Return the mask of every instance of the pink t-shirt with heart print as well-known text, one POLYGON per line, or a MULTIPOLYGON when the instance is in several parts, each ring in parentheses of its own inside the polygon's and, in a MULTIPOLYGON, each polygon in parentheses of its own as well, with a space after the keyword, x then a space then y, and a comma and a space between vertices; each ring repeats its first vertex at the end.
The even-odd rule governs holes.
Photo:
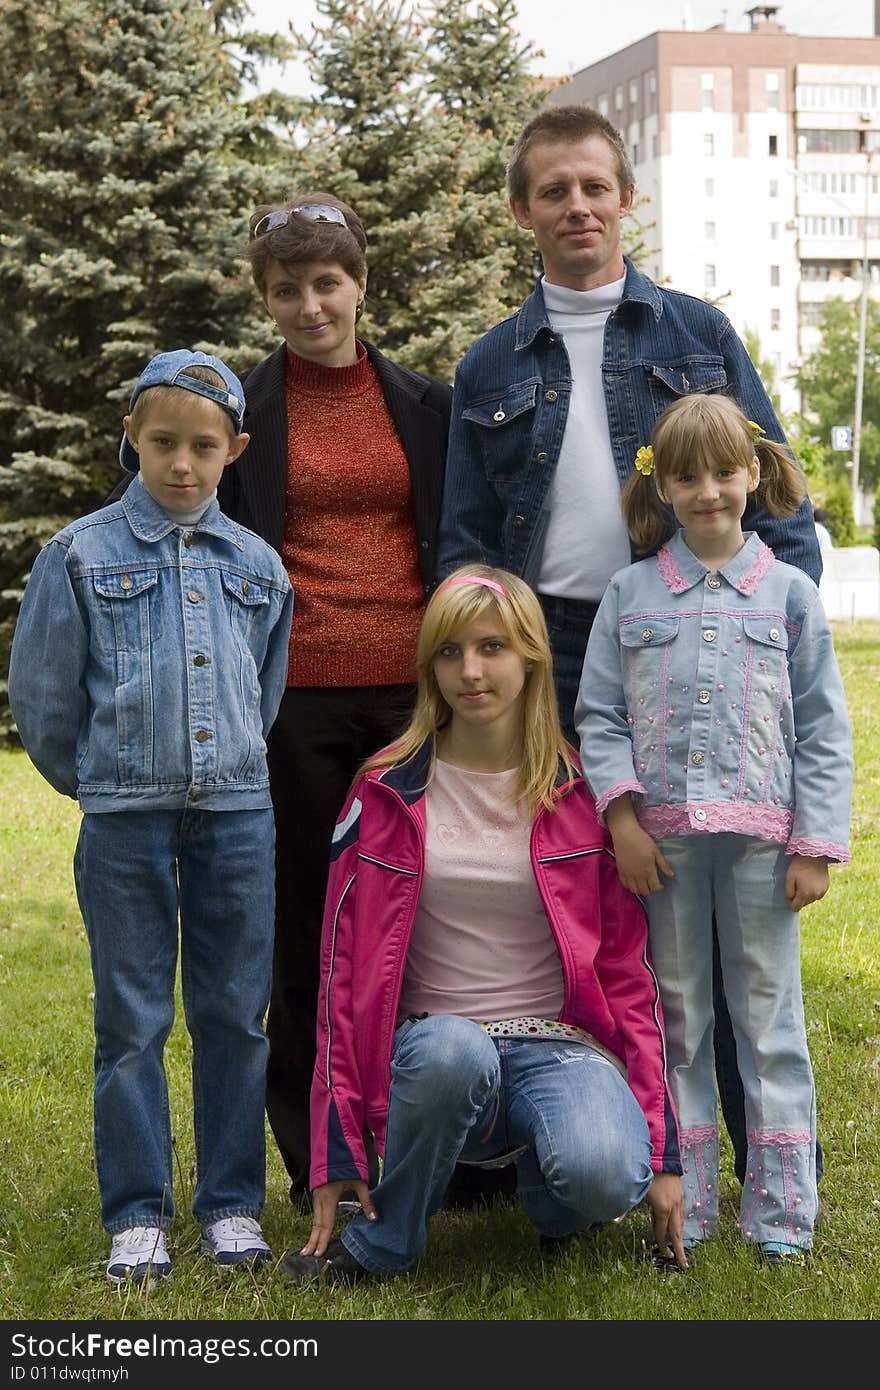
POLYGON ((562 1008, 564 993, 562 966, 537 888, 529 854, 532 820, 525 802, 514 797, 517 770, 477 774, 437 760, 425 797, 426 823, 425 874, 409 947, 398 1017, 414 1014, 453 1014, 484 1022, 522 1016, 555 1019, 562 1008))

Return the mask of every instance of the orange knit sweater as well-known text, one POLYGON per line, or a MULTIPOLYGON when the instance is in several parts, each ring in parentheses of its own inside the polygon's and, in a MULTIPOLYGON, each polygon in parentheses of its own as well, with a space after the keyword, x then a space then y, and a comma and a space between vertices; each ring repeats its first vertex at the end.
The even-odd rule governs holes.
POLYGON ((288 431, 288 479, 283 560, 296 593, 287 684, 297 686, 354 686, 404 683, 414 679, 414 650, 425 601, 419 569, 408 465, 386 405, 378 378, 361 344, 354 366, 335 368, 308 362, 289 351, 286 376, 288 431))

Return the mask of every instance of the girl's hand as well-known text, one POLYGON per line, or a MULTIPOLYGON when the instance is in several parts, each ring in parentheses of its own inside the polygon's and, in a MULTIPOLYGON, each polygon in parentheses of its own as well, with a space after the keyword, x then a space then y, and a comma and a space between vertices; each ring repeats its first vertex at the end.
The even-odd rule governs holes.
POLYGON ((370 1220, 378 1220, 378 1215, 370 1197, 368 1184, 364 1181, 347 1179, 324 1184, 314 1189, 312 1194, 313 1208, 313 1222, 310 1237, 300 1253, 320 1256, 324 1254, 331 1237, 339 1201, 344 1191, 354 1190, 365 1216, 370 1220))
POLYGON ((660 872, 672 878, 673 871, 651 836, 634 820, 618 827, 610 827, 614 846, 618 875, 623 886, 636 894, 645 895, 661 891, 664 886, 659 877, 660 872))
POLYGON ((809 857, 795 854, 790 856, 785 881, 786 898, 792 911, 798 912, 805 906, 822 898, 828 890, 829 884, 828 860, 824 857, 809 857))
POLYGON ((658 1257, 662 1260, 673 1260, 676 1266, 683 1269, 688 1267, 687 1255, 683 1245, 684 1197, 680 1178, 673 1173, 657 1173, 645 1198, 652 1208, 654 1236, 658 1257))

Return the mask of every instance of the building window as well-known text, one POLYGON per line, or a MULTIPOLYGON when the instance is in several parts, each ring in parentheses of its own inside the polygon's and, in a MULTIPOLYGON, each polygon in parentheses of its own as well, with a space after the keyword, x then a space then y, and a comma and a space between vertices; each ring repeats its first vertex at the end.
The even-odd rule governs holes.
POLYGON ((798 133, 798 153, 858 154, 860 149, 859 138, 860 134, 859 130, 816 129, 812 130, 803 130, 798 133))
POLYGON ((652 158, 657 159, 659 151, 658 137, 655 133, 652 137, 652 158))
POLYGON ((615 105, 615 109, 617 112, 621 112, 623 108, 623 86, 618 86, 615 90, 614 99, 615 105))
POLYGON ((608 117, 609 103, 608 95, 604 93, 598 97, 597 104, 597 109, 600 115, 606 118, 608 117))
POLYGON ((656 113, 656 75, 654 71, 650 71, 644 75, 644 101, 646 113, 650 115, 656 113))
POLYGON ((633 165, 638 165, 640 161, 640 148, 638 142, 634 142, 632 146, 632 161, 633 165))
POLYGON ((710 241, 714 241, 716 237, 716 225, 714 221, 708 221, 705 223, 704 232, 705 240, 710 241))
POLYGON ((703 73, 701 82, 702 90, 702 108, 705 112, 714 110, 714 75, 710 73, 703 73))
POLYGON ((779 189, 778 180, 772 178, 769 182, 769 197, 774 198, 779 196, 779 189))
POLYGON ((710 133, 705 133, 703 139, 704 155, 709 157, 714 156, 715 151, 714 140, 714 134, 710 133))
POLYGON ((704 189, 706 197, 714 197, 714 192, 715 190, 713 178, 707 178, 705 181, 704 189))
POLYGON ((779 96, 780 82, 778 73, 766 73, 765 78, 766 106, 768 111, 777 111, 779 108, 779 96))
POLYGON ((712 289, 716 287, 716 268, 714 264, 704 264, 704 287, 708 289, 712 289))
POLYGON ((631 80, 629 86, 629 101, 631 106, 635 107, 638 103, 638 84, 636 80, 631 80))
POLYGON ((770 283, 771 287, 779 287, 780 283, 780 267, 777 265, 770 265, 770 283))
POLYGON ((770 239, 776 240, 779 236, 779 223, 775 222, 771 222, 769 225, 769 231, 770 239))
POLYGON ((777 308, 771 308, 770 315, 770 326, 772 330, 779 330, 781 326, 781 311, 777 308))
POLYGON ((770 134, 768 138, 768 152, 769 156, 774 157, 778 155, 778 136, 775 134, 770 134))

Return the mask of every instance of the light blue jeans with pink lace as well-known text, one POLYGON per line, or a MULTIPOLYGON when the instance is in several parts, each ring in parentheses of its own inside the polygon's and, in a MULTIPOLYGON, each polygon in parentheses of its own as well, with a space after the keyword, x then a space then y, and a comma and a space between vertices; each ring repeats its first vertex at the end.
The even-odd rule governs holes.
POLYGON ((712 915, 714 907, 723 975, 745 1096, 748 1154, 740 1212, 740 1231, 747 1242, 772 1247, 810 1248, 818 1203, 815 1166, 815 1091, 805 1029, 801 983, 798 915, 788 908, 784 887, 787 859, 782 845, 738 834, 723 833, 664 837, 657 842, 675 875, 661 891, 646 898, 651 952, 660 986, 666 1032, 670 1081, 679 1117, 686 1208, 685 1243, 694 1244, 712 1234, 717 1223, 719 1154, 717 1104, 714 1076, 712 984, 712 915))

